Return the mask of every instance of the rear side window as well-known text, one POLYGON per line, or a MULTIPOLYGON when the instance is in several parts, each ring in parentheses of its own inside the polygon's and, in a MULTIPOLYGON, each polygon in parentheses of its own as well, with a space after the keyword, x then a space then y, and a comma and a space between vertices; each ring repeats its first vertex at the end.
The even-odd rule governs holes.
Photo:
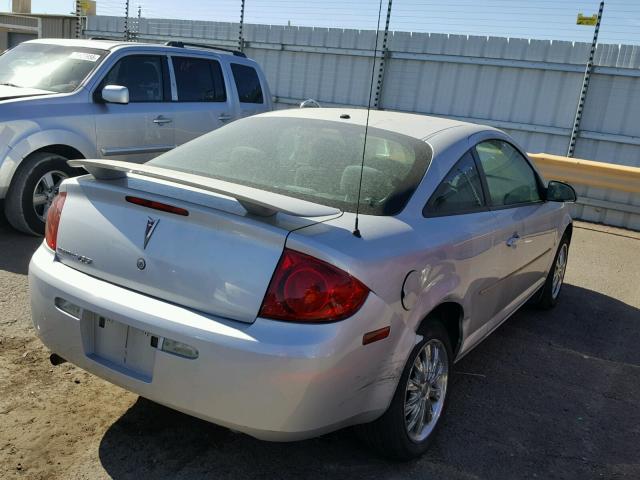
POLYGON ((226 102, 226 94, 222 72, 219 62, 202 58, 182 57, 172 57, 173 66, 177 87, 178 101, 183 102, 226 102))
POLYGON ((424 210, 425 216, 438 216, 468 213, 484 209, 485 204, 479 172, 471 153, 467 152, 456 164, 437 188, 429 200, 424 210))
POLYGON ((507 142, 500 140, 489 140, 478 144, 475 148, 486 179, 492 206, 507 206, 541 201, 537 177, 528 162, 518 150, 507 142))
POLYGON ((161 102, 169 97, 169 86, 166 80, 164 57, 147 55, 131 55, 123 58, 117 62, 107 75, 101 84, 100 90, 107 85, 118 85, 127 87, 129 91, 130 102, 134 103, 139 102, 161 102))
POLYGON ((239 99, 240 103, 255 103, 259 104, 264 103, 263 95, 259 79, 257 73, 254 68, 244 65, 231 63, 231 69, 233 74, 236 87, 238 91, 239 99))

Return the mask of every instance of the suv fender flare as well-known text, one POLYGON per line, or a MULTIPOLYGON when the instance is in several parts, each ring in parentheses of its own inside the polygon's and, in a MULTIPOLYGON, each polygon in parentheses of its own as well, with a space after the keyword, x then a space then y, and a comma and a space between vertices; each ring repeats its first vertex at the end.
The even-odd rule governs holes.
POLYGON ((86 158, 97 157, 97 151, 94 142, 87 138, 69 130, 57 129, 51 129, 49 130, 42 130, 34 132, 22 138, 14 145, 10 146, 4 159, 0 159, 0 199, 5 197, 15 172, 23 160, 32 153, 48 146, 57 145, 62 145, 71 147, 77 150, 86 158))

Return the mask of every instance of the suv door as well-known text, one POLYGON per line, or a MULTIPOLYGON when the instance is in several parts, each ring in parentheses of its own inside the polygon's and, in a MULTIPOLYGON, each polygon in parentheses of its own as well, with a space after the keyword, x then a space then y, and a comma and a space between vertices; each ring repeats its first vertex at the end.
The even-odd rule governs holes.
POLYGON ((241 117, 245 117, 266 111, 268 107, 263 91, 258 73, 252 66, 231 62, 230 65, 236 89, 237 90, 241 117))
POLYGON ((115 159, 141 163, 175 147, 170 87, 166 55, 146 55, 132 54, 122 58, 115 63, 94 92, 94 100, 97 104, 96 123, 97 151, 101 158, 115 159), (102 89, 107 85, 116 85, 128 87, 129 93, 129 104, 106 103, 102 98, 102 89))
POLYGON ((176 143, 179 145, 218 128, 228 122, 234 120, 233 107, 227 93, 223 72, 219 61, 211 58, 186 56, 171 56, 171 66, 176 86, 176 101, 177 112, 175 116, 176 143))
POLYGON ((497 240, 501 242, 503 254, 514 259, 513 263, 505 264, 504 279, 505 304, 508 308, 506 313, 518 306, 522 296, 528 295, 532 289, 543 281, 553 255, 552 251, 555 240, 555 227, 553 223, 553 208, 543 201, 542 182, 523 154, 511 144, 501 139, 490 139, 476 144, 475 151, 482 170, 490 206, 505 227, 497 240))

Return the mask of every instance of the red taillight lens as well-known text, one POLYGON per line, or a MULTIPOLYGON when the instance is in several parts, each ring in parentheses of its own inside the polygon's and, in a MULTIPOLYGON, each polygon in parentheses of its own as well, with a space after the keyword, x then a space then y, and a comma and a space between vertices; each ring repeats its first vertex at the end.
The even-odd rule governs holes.
POLYGON ((291 250, 285 249, 268 288, 259 313, 260 317, 281 320, 305 322, 330 322, 340 320, 351 316, 361 307, 370 290, 358 280, 345 272, 327 263, 305 254, 291 250))
POLYGON ((47 213, 45 229, 45 239, 46 243, 51 249, 55 251, 57 246, 57 238, 59 223, 66 196, 66 192, 60 192, 54 199, 47 213))
POLYGON ((133 203, 142 206, 166 212, 184 216, 188 216, 190 214, 186 209, 163 203, 138 197, 126 196, 125 198, 127 202, 133 203))

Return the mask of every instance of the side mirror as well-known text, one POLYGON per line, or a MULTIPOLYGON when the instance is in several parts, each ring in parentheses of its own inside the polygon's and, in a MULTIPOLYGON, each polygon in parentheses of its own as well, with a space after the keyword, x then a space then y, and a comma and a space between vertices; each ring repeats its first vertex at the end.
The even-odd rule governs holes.
POLYGON ((559 202, 574 202, 578 199, 574 188, 570 185, 562 182, 556 181, 549 181, 547 186, 546 195, 546 200, 550 201, 559 202))
POLYGON ((102 98, 105 102, 119 104, 129 104, 129 91, 127 87, 116 85, 106 85, 102 90, 102 98))

